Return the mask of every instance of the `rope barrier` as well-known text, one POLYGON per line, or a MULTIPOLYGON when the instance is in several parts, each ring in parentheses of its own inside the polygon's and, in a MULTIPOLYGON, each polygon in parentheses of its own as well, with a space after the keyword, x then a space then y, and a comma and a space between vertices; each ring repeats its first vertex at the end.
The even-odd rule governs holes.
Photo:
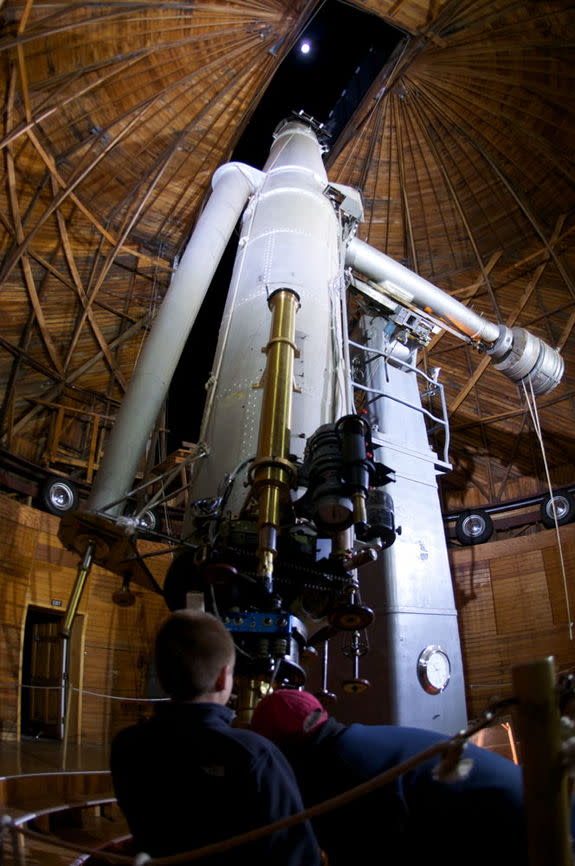
MULTIPOLYGON (((382 773, 370 780, 331 799, 273 823, 192 851, 160 858, 150 858, 150 862, 156 866, 171 866, 175 864, 185 863, 228 851, 246 844, 257 841, 276 832, 288 829, 298 824, 342 806, 387 784, 436 755, 443 754, 453 741, 446 740, 431 747, 393 768, 382 773)), ((18 832, 26 837, 79 853, 97 855, 99 859, 112 864, 130 864, 134 862, 134 857, 95 850, 87 850, 79 846, 35 832, 23 827, 17 827, 18 832)))
MULTIPOLYGON (((142 703, 149 703, 166 702, 170 700, 169 697, 150 698, 146 697, 137 697, 105 694, 79 688, 74 686, 69 686, 70 690, 76 692, 81 695, 89 695, 99 697, 110 700, 131 701, 142 703)), ((61 685, 35 685, 22 683, 18 683, 0 680, 0 685, 8 685, 15 688, 54 690, 62 691, 65 687, 61 685)))
MULTIPOLYGON (((319 816, 343 806, 384 786, 436 756, 441 755, 444 760, 444 771, 436 772, 436 777, 448 783, 462 777, 453 773, 454 766, 459 762, 465 742, 478 731, 494 723, 516 701, 512 698, 498 702, 486 711, 480 719, 449 739, 441 741, 367 781, 330 799, 273 823, 191 851, 160 858, 149 858, 145 860, 154 866, 172 866, 193 861, 216 854, 225 852, 283 830, 289 829, 302 822, 319 816)), ((23 827, 17 827, 18 832, 31 839, 80 853, 96 856, 99 860, 112 864, 131 864, 137 866, 136 859, 146 853, 134 856, 122 855, 96 849, 91 850, 38 833, 23 827)), ((463 772, 469 772, 469 761, 463 761, 463 772)))
POLYGON ((148 698, 128 697, 109 695, 104 694, 82 689, 73 686, 71 690, 83 695, 89 695, 104 698, 110 700, 133 701, 141 703, 150 703, 165 702, 171 699, 167 697, 159 698, 148 698))

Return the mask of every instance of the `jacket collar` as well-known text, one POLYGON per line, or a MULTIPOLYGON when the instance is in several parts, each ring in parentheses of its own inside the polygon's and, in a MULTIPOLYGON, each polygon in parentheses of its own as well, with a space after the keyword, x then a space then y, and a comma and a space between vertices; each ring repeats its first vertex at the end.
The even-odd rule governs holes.
POLYGON ((155 716, 161 719, 180 718, 185 718, 191 722, 202 723, 231 724, 235 716, 234 711, 229 707, 213 703, 206 703, 187 701, 174 701, 170 700, 157 705, 155 711, 155 716))

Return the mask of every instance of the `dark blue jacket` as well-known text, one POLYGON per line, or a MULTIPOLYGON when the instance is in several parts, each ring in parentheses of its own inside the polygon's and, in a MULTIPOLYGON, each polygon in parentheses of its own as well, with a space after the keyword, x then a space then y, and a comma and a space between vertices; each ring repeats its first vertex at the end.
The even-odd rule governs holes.
MULTIPOLYGON (((318 841, 328 856, 330 866, 344 866, 364 862, 410 866, 487 866, 526 866, 528 860, 521 769, 511 761, 485 749, 468 744, 463 757, 473 759, 472 771, 466 780, 453 783, 435 781, 431 772, 438 762, 436 757, 402 776, 395 782, 313 821, 318 841), (381 856, 367 856, 370 851, 381 852, 381 856)), ((391 768, 446 738, 431 731, 403 727, 354 724, 346 726, 331 718, 299 744, 283 749, 295 771, 306 807, 322 802, 391 768)))
MULTIPOLYGON (((216 704, 170 702, 159 704, 153 719, 120 731, 112 743, 110 763, 116 796, 134 837, 135 849, 157 857, 188 851, 268 824, 302 810, 302 801, 292 770, 279 750, 267 740, 251 731, 230 727, 234 712, 216 704)), ((259 866, 319 866, 320 852, 308 822, 222 855, 208 858, 210 866, 244 862, 259 866)))

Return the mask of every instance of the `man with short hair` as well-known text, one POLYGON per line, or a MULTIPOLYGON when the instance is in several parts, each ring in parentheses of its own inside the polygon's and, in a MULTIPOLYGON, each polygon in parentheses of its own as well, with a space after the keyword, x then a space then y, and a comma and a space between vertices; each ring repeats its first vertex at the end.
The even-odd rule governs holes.
MULTIPOLYGON (((408 866, 511 866, 527 866, 528 857, 521 768, 502 756, 469 743, 462 756, 472 762, 469 774, 454 781, 441 781, 436 771, 440 762, 439 756, 425 761, 393 782, 345 805, 311 820, 318 840, 331 866, 345 866, 362 862, 368 852, 380 850, 381 858, 371 857, 370 861, 408 866)), ((264 697, 254 709, 251 727, 280 746, 294 769, 306 808, 330 799, 369 780, 447 739, 438 733, 410 727, 354 724, 345 725, 330 717, 314 694, 293 689, 279 689, 264 697)))
MULTIPOLYGON (((303 810, 300 794, 292 771, 281 752, 272 743, 252 731, 230 727, 235 713, 226 706, 232 690, 235 649, 231 635, 218 618, 203 612, 182 609, 167 617, 157 633, 155 652, 158 679, 171 700, 158 704, 153 718, 123 730, 112 741, 111 770, 118 803, 126 817, 133 836, 135 850, 159 857, 193 850, 269 824, 303 810)), ((228 852, 208 857, 210 866, 244 862, 257 866, 319 866, 322 857, 308 821, 228 852)))

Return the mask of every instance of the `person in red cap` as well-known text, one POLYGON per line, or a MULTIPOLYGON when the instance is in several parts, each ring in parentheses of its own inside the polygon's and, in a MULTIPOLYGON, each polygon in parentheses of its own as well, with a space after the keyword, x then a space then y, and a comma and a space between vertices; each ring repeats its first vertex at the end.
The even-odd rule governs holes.
POLYGON ((262 699, 255 708, 252 719, 251 728, 274 742, 285 744, 293 740, 297 740, 313 731, 328 719, 328 713, 317 698, 309 692, 292 689, 278 689, 262 699))
MULTIPOLYGON (((528 857, 521 768, 505 757, 468 743, 463 758, 472 762, 469 774, 456 781, 439 781, 434 773, 440 761, 439 757, 429 760, 385 786, 351 803, 313 819, 312 823, 322 850, 327 854, 329 866, 351 866, 356 863, 379 861, 390 866, 462 866, 527 866, 528 857)), ((279 689, 264 697, 253 711, 251 728, 279 745, 294 769, 306 808, 329 799, 370 779, 447 738, 437 733, 409 727, 359 724, 344 725, 329 715, 314 694, 293 689, 279 689)))

